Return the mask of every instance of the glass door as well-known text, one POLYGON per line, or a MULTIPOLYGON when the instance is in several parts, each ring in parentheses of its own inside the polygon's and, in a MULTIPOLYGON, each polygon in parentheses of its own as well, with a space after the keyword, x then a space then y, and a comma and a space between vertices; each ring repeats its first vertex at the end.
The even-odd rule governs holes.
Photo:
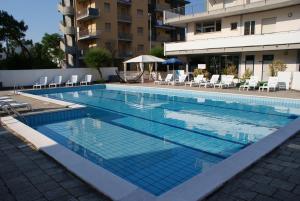
POLYGON ((270 73, 270 67, 269 67, 272 63, 274 59, 274 55, 263 55, 262 68, 262 75, 261 80, 264 81, 268 81, 268 77, 269 78, 271 74, 270 73))

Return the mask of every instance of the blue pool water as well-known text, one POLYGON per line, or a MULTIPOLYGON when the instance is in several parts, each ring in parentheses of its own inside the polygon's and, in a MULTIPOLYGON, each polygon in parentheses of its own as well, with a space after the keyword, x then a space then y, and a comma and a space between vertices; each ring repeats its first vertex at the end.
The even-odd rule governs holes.
POLYGON ((212 166, 251 144, 263 138, 297 118, 300 112, 300 102, 279 102, 275 100, 264 100, 256 99, 251 101, 237 97, 201 93, 195 94, 186 94, 179 92, 162 91, 137 88, 127 88, 107 85, 89 87, 30 91, 30 93, 80 104, 87 106, 87 108, 28 116, 28 123, 37 130, 61 144, 102 167, 147 191, 155 195, 159 195, 198 174, 207 170, 212 166))

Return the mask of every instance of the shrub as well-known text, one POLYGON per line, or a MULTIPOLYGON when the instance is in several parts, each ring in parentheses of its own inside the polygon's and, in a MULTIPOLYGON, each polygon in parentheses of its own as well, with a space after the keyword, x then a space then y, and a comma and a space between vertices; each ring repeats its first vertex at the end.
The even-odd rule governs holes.
POLYGON ((245 74, 243 74, 241 79, 244 81, 247 79, 250 79, 251 75, 252 77, 253 71, 249 69, 246 69, 244 73, 245 74))
POLYGON ((232 64, 230 65, 228 65, 228 66, 224 68, 223 73, 223 74, 228 75, 234 75, 236 77, 238 73, 238 71, 236 65, 232 64))
POLYGON ((150 55, 155 56, 161 58, 165 57, 164 56, 164 49, 161 47, 155 47, 151 49, 150 54, 150 55))
POLYGON ((270 75, 273 76, 277 76, 278 72, 281 71, 285 71, 287 67, 287 66, 283 61, 279 60, 275 60, 272 62, 273 63, 269 65, 270 75))

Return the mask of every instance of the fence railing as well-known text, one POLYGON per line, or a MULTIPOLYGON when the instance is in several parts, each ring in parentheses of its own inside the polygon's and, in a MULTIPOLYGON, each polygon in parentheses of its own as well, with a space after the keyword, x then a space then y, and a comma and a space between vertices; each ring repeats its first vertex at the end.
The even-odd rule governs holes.
POLYGON ((83 30, 79 31, 78 35, 79 39, 80 39, 88 37, 95 37, 100 36, 101 32, 101 30, 93 29, 86 29, 88 30, 83 30))

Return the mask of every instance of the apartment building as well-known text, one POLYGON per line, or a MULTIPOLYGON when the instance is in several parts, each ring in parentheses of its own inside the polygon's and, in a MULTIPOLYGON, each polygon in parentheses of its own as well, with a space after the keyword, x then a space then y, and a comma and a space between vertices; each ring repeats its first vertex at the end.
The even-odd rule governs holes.
POLYGON ((281 60, 287 64, 287 71, 299 71, 300 51, 300 0, 206 0, 197 4, 190 4, 183 8, 164 11, 164 23, 169 25, 186 27, 186 42, 165 43, 165 55, 183 55, 187 56, 192 65, 205 64, 210 72, 221 74, 226 66, 234 63, 238 68, 239 76, 242 76, 246 69, 250 69, 254 75, 265 81, 270 75, 269 64, 274 60, 281 60))
POLYGON ((66 64, 69 66, 81 66, 84 53, 90 48, 97 47, 103 47, 107 49, 112 53, 114 58, 122 60, 131 57, 143 54, 149 54, 150 47, 159 46, 163 46, 163 42, 181 40, 184 38, 184 29, 172 27, 163 24, 163 9, 175 7, 183 5, 185 1, 163 0, 62 0, 58 8, 63 16, 63 20, 60 25, 60 29, 64 35, 64 40, 61 44, 61 48, 66 52, 66 64), (150 32, 150 27, 152 31, 150 32))
POLYGON ((163 11, 165 10, 169 10, 173 8, 183 7, 184 6, 189 3, 188 1, 180 0, 149 0, 148 3, 148 7, 149 7, 148 11, 150 15, 149 24, 149 30, 151 24, 151 47, 163 47, 163 46, 165 42, 178 41, 183 41, 185 37, 185 29, 181 27, 172 26, 164 24, 163 21, 163 11))

